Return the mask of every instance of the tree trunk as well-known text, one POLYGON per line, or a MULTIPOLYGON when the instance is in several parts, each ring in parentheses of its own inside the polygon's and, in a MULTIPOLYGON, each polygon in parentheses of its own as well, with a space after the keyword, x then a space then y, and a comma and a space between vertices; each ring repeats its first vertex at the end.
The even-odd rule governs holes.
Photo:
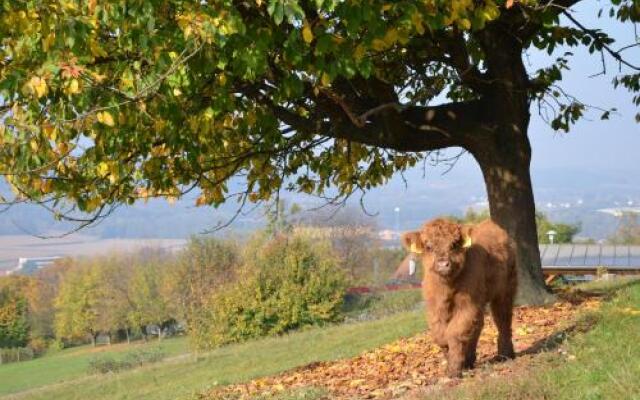
POLYGON ((535 205, 530 174, 531 149, 527 135, 528 115, 518 123, 506 122, 494 132, 490 140, 484 141, 481 152, 474 152, 474 156, 479 163, 483 174, 487 189, 491 218, 510 234, 516 243, 517 253, 518 287, 517 304, 540 304, 549 302, 554 298, 546 286, 542 272, 535 216, 535 205))

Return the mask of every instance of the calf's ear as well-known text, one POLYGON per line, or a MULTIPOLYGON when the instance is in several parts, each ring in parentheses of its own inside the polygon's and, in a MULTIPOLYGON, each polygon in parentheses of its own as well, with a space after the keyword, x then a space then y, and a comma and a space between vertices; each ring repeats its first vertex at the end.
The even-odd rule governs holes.
POLYGON ((470 248, 473 244, 472 235, 473 227, 470 225, 463 225, 461 229, 462 233, 463 244, 462 247, 466 249, 466 248, 470 248))
POLYGON ((420 237, 420 231, 410 231, 412 232, 407 232, 402 235, 402 243, 404 248, 409 251, 415 253, 423 253, 424 249, 422 241, 420 237))

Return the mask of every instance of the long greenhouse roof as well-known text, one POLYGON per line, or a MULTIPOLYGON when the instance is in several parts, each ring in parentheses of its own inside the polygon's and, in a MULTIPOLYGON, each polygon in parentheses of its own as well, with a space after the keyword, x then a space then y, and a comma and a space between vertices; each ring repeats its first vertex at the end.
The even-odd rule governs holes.
POLYGON ((640 246, 618 245, 578 244, 551 244, 540 246, 540 253, 543 268, 566 269, 578 268, 595 269, 599 267, 612 268, 623 270, 636 270, 640 269, 640 246))

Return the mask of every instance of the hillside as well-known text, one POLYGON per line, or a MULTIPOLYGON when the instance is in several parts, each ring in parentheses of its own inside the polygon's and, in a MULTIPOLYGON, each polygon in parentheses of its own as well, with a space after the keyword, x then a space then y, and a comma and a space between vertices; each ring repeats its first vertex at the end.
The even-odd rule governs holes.
POLYGON ((636 281, 623 280, 584 287, 589 292, 569 291, 562 302, 542 308, 522 307, 517 309, 514 330, 516 346, 520 354, 516 360, 503 363, 493 363, 495 331, 488 324, 480 342, 480 366, 460 380, 442 379, 442 356, 424 332, 424 318, 421 311, 406 311, 369 321, 312 329, 281 336, 222 347, 209 353, 189 354, 184 338, 128 347, 123 345, 93 349, 86 347, 65 350, 31 361, 0 366, 0 377, 4 383, 0 389, 7 399, 151 399, 158 400, 198 398, 202 400, 255 398, 272 399, 316 399, 366 397, 419 399, 436 398, 508 398, 555 399, 586 398, 590 392, 597 398, 630 398, 640 390, 637 378, 640 364, 629 361, 639 357, 635 333, 640 322, 640 286, 636 281), (121 357, 141 346, 157 348, 167 356, 166 360, 156 364, 112 374, 87 375, 87 365, 92 359, 112 355, 121 357))

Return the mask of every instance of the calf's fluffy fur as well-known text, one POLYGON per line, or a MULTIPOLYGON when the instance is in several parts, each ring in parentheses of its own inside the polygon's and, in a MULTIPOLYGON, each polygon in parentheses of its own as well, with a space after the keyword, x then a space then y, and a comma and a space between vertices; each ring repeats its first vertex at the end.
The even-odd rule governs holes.
POLYGON ((434 340, 446 354, 448 376, 460 376, 463 369, 473 368, 476 358, 477 342, 484 323, 484 311, 486 304, 490 304, 491 312, 499 333, 498 342, 498 355, 502 358, 514 358, 514 351, 512 341, 512 312, 517 283, 515 248, 506 232, 492 221, 487 220, 476 225, 461 225, 446 219, 435 219, 423 225, 422 230, 405 233, 402 238, 403 244, 408 250, 421 255, 424 270, 423 293, 426 301, 430 332, 434 340))

